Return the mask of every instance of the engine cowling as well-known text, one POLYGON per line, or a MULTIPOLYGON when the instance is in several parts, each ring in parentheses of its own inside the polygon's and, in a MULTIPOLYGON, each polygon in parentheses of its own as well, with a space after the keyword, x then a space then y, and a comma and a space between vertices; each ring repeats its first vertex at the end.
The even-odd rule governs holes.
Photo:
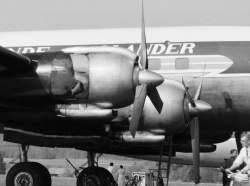
POLYGON ((164 83, 157 87, 160 96, 163 102, 162 112, 159 114, 153 105, 149 98, 147 98, 144 106, 143 113, 139 126, 139 130, 149 131, 160 134, 164 133, 165 134, 170 134, 177 133, 185 129, 187 125, 189 118, 188 101, 186 97, 185 90, 182 84, 176 81, 172 80, 167 80, 165 79, 164 83))
POLYGON ((134 85, 133 81, 134 65, 136 56, 134 55, 120 54, 108 53, 102 53, 98 54, 89 54, 88 57, 90 62, 89 77, 89 92, 88 103, 92 103, 104 108, 118 108, 126 106, 133 103, 134 99, 134 85))
POLYGON ((87 103, 91 105, 94 105, 100 108, 119 108, 127 106, 133 103, 135 92, 134 94, 135 87, 138 83, 139 68, 137 63, 137 55, 127 49, 111 47, 75 47, 73 48, 66 48, 61 52, 57 52, 39 55, 36 60, 39 62, 37 72, 40 77, 41 81, 48 92, 52 95, 54 99, 63 100, 67 99, 72 100, 78 99, 80 103, 87 103))

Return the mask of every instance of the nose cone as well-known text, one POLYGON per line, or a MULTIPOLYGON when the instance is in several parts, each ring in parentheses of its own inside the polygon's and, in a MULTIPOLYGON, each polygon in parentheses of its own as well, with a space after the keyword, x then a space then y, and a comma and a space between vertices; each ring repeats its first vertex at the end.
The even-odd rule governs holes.
POLYGON ((209 104, 203 101, 199 100, 194 100, 196 106, 194 108, 190 103, 189 106, 189 113, 191 117, 198 117, 200 113, 201 114, 207 112, 212 109, 212 106, 209 104))
POLYGON ((150 86, 156 87, 163 83, 164 79, 162 76, 154 72, 147 70, 140 70, 139 75, 139 83, 142 84, 146 84, 148 87, 152 87, 150 86))

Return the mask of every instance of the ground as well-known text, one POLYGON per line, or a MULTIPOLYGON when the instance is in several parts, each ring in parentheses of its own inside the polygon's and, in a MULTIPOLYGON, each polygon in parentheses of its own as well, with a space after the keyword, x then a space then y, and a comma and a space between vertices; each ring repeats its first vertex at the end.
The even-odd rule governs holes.
MULTIPOLYGON (((52 178, 52 186, 75 186, 76 180, 75 178, 52 178)), ((184 182, 186 183, 180 182, 171 182, 170 181, 169 186, 190 186, 195 184, 193 183, 188 183, 184 182)), ((5 186, 5 175, 0 175, 0 186, 5 186)), ((222 184, 209 184, 203 183, 199 185, 206 186, 222 186, 222 184)))

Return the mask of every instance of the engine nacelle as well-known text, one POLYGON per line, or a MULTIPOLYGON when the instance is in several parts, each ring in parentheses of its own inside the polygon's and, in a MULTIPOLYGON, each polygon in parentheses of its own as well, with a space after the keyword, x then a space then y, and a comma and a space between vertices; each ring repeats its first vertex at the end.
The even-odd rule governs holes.
POLYGON ((160 96, 163 103, 163 105, 160 115, 157 111, 149 98, 147 97, 144 107, 142 116, 139 127, 139 130, 144 130, 149 131, 160 134, 170 134, 177 133, 185 129, 187 125, 188 121, 188 101, 185 95, 185 90, 182 84, 176 81, 172 80, 165 80, 164 83, 157 87, 160 96))
POLYGON ((42 54, 31 59, 37 60, 39 65, 37 71, 42 83, 48 92, 52 95, 54 99, 63 100, 67 99, 70 100, 78 99, 80 103, 87 103, 102 108, 119 108, 127 106, 133 103, 135 94, 134 91, 137 82, 139 71, 138 65, 134 63, 137 61, 137 55, 127 49, 112 47, 75 47, 63 49, 63 52, 56 52, 48 54, 42 54))
POLYGON ((124 107, 128 105, 133 103, 134 99, 134 88, 133 79, 135 56, 133 58, 128 55, 115 54, 107 53, 101 53, 99 54, 89 54, 88 58, 89 58, 90 62, 89 81, 89 92, 88 103, 96 104, 101 107, 108 108, 117 108, 124 107))

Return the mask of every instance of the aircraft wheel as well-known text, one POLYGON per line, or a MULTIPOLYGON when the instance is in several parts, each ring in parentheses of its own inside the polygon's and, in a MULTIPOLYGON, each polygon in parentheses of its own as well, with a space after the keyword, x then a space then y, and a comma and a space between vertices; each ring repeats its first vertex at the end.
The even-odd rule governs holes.
POLYGON ((43 186, 42 183, 42 177, 40 172, 35 165, 29 162, 22 162, 13 166, 8 172, 6 178, 6 186, 43 186))
POLYGON ((113 175, 106 169, 101 167, 97 167, 99 168, 99 172, 100 170, 104 176, 105 176, 106 180, 105 182, 107 186, 118 186, 117 182, 115 181, 113 175))
POLYGON ((51 186, 52 182, 51 176, 47 168, 41 164, 36 162, 31 162, 37 169, 41 173, 42 181, 43 182, 42 185, 47 186, 51 186))
POLYGON ((112 174, 110 174, 110 172, 105 169, 101 167, 89 167, 85 169, 79 174, 79 175, 77 179, 77 186, 117 186, 116 182, 114 180, 112 174))

